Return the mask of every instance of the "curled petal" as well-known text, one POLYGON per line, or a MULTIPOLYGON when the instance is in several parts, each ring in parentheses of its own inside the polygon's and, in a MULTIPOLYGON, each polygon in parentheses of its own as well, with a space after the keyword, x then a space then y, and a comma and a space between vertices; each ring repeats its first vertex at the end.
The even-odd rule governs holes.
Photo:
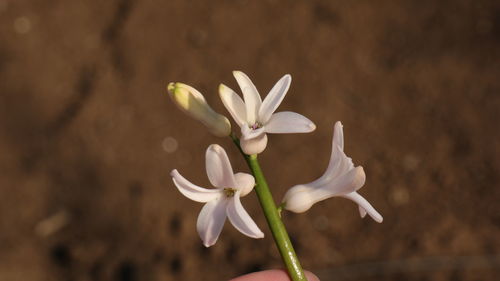
POLYGON ((243 234, 252 238, 263 238, 264 236, 263 232, 259 228, 243 207, 240 201, 240 192, 236 192, 234 196, 229 200, 227 207, 227 215, 230 221, 235 228, 243 234))
POLYGON ((267 134, 263 134, 259 136, 259 137, 248 140, 244 139, 245 138, 240 139, 240 145, 244 153, 248 155, 257 154, 258 154, 264 151, 267 145, 268 137, 267 139, 267 134))
POLYGON ((337 146, 336 149, 332 148, 333 153, 336 155, 332 157, 336 160, 333 161, 331 169, 330 170, 330 165, 327 169, 327 173, 332 177, 336 177, 349 171, 353 169, 354 165, 351 158, 346 155, 341 149, 340 146, 337 146))
POLYGON ((349 159, 338 145, 334 145, 333 147, 332 145, 332 150, 330 159, 328 167, 323 176, 324 180, 328 180, 334 178, 338 176, 342 173, 341 167, 346 166, 342 163, 350 160, 349 159))
POLYGON ((342 173, 353 168, 354 166, 351 158, 347 157, 343 151, 344 149, 343 127, 340 121, 336 121, 334 128, 334 133, 332 143, 332 151, 329 165, 327 170, 337 170, 337 173, 342 173))
POLYGON ((260 106, 262 102, 259 94, 255 86, 252 82, 247 75, 240 71, 233 71, 233 75, 237 81, 240 87, 244 97, 246 109, 247 117, 247 121, 249 124, 253 124, 256 122, 260 106))
POLYGON ((383 221, 383 217, 378 213, 368 201, 358 193, 357 192, 353 192, 345 195, 342 195, 342 197, 349 199, 357 203, 360 209, 360 213, 361 217, 364 217, 363 212, 361 212, 361 208, 362 209, 364 210, 364 214, 368 213, 370 217, 376 221, 376 222, 380 223, 383 221))
POLYGON ((335 123, 334 132, 332 144, 332 149, 329 164, 324 174, 318 179, 313 184, 324 184, 324 182, 328 181, 354 168, 354 165, 351 158, 347 157, 343 150, 344 143, 342 125, 339 121, 335 123))
POLYGON ((224 149, 220 146, 216 144, 211 144, 208 148, 206 152, 206 168, 208 177, 212 185, 219 188, 234 188, 236 184, 234 177, 233 170, 227 155, 224 149))
POLYGON ((205 247, 209 247, 215 244, 221 232, 226 219, 226 210, 228 201, 223 198, 219 198, 219 199, 211 201, 205 204, 200 213, 197 220, 197 230, 199 235, 202 240, 205 247))
POLYGON ((360 214, 360 217, 363 218, 365 217, 367 213, 366 210, 359 206, 358 205, 358 210, 360 214))
POLYGON ((344 150, 344 145, 343 130, 343 126, 340 121, 337 121, 334 126, 334 133, 333 137, 332 146, 339 146, 342 151, 344 150))
POLYGON ((195 185, 190 182, 186 179, 175 169, 171 173, 172 178, 174 183, 180 192, 185 196, 194 201, 203 203, 217 199, 221 194, 219 190, 213 189, 206 189, 195 185))
POLYGON ((248 126, 246 119, 247 118, 245 104, 241 98, 232 89, 222 84, 219 87, 219 95, 224 105, 231 115, 235 121, 240 127, 244 126, 248 126))
POLYGON ((266 132, 271 133, 306 133, 314 131, 316 128, 315 124, 307 118, 297 113, 291 112, 279 112, 272 115, 269 121, 265 126, 266 132))
POLYGON ((281 103, 287 92, 290 86, 291 80, 291 76, 288 74, 286 74, 275 84, 264 100, 259 110, 259 121, 263 124, 267 123, 271 116, 277 108, 281 103))
POLYGON ((235 176, 236 183, 236 187, 240 192, 240 196, 243 197, 245 196, 252 191, 255 185, 255 180, 253 176, 249 174, 245 173, 236 173, 235 176))

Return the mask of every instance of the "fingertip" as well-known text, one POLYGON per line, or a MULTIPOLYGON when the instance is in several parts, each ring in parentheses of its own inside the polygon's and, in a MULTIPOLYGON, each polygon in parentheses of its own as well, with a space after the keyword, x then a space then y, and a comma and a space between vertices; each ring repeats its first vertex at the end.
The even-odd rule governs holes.
POLYGON ((313 273, 309 271, 305 271, 305 274, 308 281, 320 281, 320 279, 313 273))

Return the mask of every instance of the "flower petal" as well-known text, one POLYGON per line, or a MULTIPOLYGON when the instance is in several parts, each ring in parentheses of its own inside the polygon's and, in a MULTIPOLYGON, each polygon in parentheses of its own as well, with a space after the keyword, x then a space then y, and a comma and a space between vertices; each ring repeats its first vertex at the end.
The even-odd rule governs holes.
POLYGON ((329 164, 325 172, 321 177, 306 185, 313 187, 318 188, 327 184, 333 181, 337 178, 354 169, 354 165, 351 158, 348 157, 344 152, 342 148, 344 142, 343 138, 342 125, 340 122, 336 122, 334 129, 334 134, 332 142, 332 150, 330 158, 329 164))
POLYGON ((211 201, 204 205, 198 217, 197 222, 197 230, 199 235, 202 240, 205 247, 209 247, 215 244, 221 232, 226 219, 226 211, 228 200, 223 198, 219 198, 219 199, 211 201))
MULTIPOLYGON (((343 195, 348 194, 357 190, 363 186, 366 180, 366 176, 362 167, 359 166, 336 178, 330 180, 319 186, 315 186, 312 190, 310 195, 313 199, 314 202, 318 202, 334 196, 339 196, 343 195)), ((308 186, 307 184, 304 186, 308 186)))
POLYGON ((236 184, 232 167, 227 155, 224 149, 220 146, 216 144, 211 144, 208 148, 206 152, 206 169, 208 177, 212 185, 219 188, 234 188, 236 184))
POLYGON ((172 178, 174 183, 180 192, 185 196, 194 201, 203 203, 214 200, 221 195, 220 190, 214 189, 206 189, 195 185, 190 182, 186 179, 175 169, 171 173, 172 178))
POLYGON ((339 159, 337 164, 333 164, 336 168, 332 171, 334 177, 338 176, 347 172, 353 169, 354 165, 352 161, 352 158, 348 157, 341 149, 340 146, 337 146, 337 150, 336 154, 339 159))
POLYGON ((240 172, 235 174, 236 185, 236 189, 240 191, 242 197, 246 196, 246 195, 252 191, 255 185, 255 180, 253 176, 249 174, 240 172))
POLYGON ((248 124, 252 125, 256 122, 258 113, 262 102, 259 94, 255 86, 252 82, 247 75, 240 71, 233 71, 233 75, 237 81, 240 87, 244 97, 246 107, 247 119, 248 124))
POLYGON ((259 110, 258 116, 259 116, 258 120, 261 124, 265 124, 268 122, 272 115, 281 103, 287 92, 290 86, 291 82, 291 76, 288 74, 286 74, 275 84, 264 100, 259 110))
POLYGON ((254 238, 263 238, 264 236, 263 232, 259 228, 243 207, 240 201, 240 193, 238 190, 234 195, 229 201, 227 208, 227 215, 230 221, 235 228, 245 235, 254 238))
POLYGON ((267 133, 306 133, 314 131, 316 128, 315 124, 307 118, 297 113, 293 112, 279 112, 272 115, 268 123, 264 127, 267 133))
POLYGON ((248 126, 246 119, 247 119, 246 112, 245 104, 239 95, 237 94, 231 89, 223 84, 220 84, 219 89, 219 95, 224 105, 231 115, 235 121, 240 127, 244 126, 248 126))
POLYGON ((330 180, 341 175, 354 168, 354 165, 351 158, 346 155, 343 150, 344 143, 342 125, 340 122, 336 122, 334 128, 334 134, 332 140, 332 149, 329 164, 324 174, 318 179, 313 183, 316 184, 321 185, 330 180))
MULTIPOLYGON (((315 188, 319 188, 324 185, 333 180, 337 177, 342 175, 338 173, 338 167, 341 163, 342 159, 341 157, 337 157, 336 156, 335 161, 332 161, 333 158, 330 159, 330 163, 327 170, 326 170, 322 176, 315 180, 306 185, 315 188)), ((336 153, 343 153, 338 146, 337 148, 336 146, 336 153)))
POLYGON ((361 208, 362 209, 364 210, 364 214, 368 213, 376 222, 380 223, 383 221, 383 217, 378 213, 368 201, 358 193, 357 192, 353 192, 348 194, 342 195, 342 197, 349 199, 355 202, 359 205, 361 218, 362 217, 364 217, 363 212, 361 212, 361 208))

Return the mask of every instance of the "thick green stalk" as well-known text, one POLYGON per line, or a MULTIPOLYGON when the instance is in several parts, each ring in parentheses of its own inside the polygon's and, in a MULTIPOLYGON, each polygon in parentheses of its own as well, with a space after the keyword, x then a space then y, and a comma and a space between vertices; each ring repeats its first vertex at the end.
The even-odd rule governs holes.
POLYGON ((257 155, 247 155, 243 153, 239 144, 239 140, 235 137, 231 136, 233 140, 245 158, 255 178, 256 182, 255 190, 274 239, 291 279, 294 281, 307 281, 302 268, 298 259, 285 227, 281 219, 269 188, 258 161, 257 159, 257 155))

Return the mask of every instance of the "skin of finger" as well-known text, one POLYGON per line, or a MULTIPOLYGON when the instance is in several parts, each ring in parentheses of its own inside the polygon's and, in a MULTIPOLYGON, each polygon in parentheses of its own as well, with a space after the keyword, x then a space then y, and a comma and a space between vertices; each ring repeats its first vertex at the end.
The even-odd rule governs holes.
MULTIPOLYGON (((267 270, 264 271, 252 273, 229 280, 231 281, 291 281, 287 273, 283 270, 267 270)), ((318 277, 309 271, 305 271, 305 274, 308 280, 309 281, 320 281, 318 277)))

